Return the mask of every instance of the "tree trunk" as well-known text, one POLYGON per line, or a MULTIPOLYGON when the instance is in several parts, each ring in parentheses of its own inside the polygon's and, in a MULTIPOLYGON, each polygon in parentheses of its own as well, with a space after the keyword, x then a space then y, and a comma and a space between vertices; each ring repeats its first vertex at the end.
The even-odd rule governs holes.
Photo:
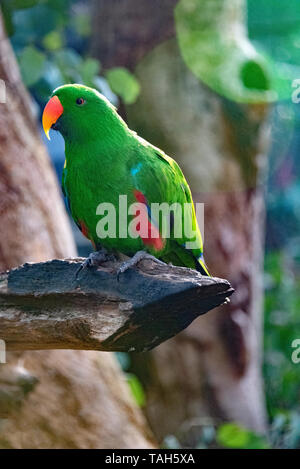
MULTIPOLYGON (((7 364, 0 364, 0 420, 0 444, 0 448, 119 448, 152 447, 152 442, 140 412, 135 406, 113 355, 91 352, 65 350, 7 354, 7 364)), ((32 115, 30 98, 22 84, 11 47, 5 35, 1 17, 0 18, 0 77, 6 84, 6 103, 0 103, 0 213, 1 219, 0 242, 0 270, 12 268, 27 261, 34 262, 76 255, 76 251, 55 178, 45 150, 40 140, 35 122, 32 115)))
MULTIPOLYGON (((230 303, 196 320, 188 329, 150 353, 134 356, 134 367, 147 389, 147 415, 155 434, 161 440, 166 434, 175 434, 186 444, 196 445, 201 433, 202 417, 209 416, 218 423, 223 420, 236 421, 257 431, 265 431, 265 413, 261 366, 262 310, 262 272, 264 221, 263 189, 260 185, 266 150, 266 105, 237 104, 221 96, 202 83, 187 67, 183 61, 175 39, 166 40, 166 32, 174 31, 172 8, 176 2, 151 2, 152 14, 147 16, 148 0, 117 2, 95 1, 94 26, 94 44, 100 43, 102 48, 93 47, 104 66, 127 65, 134 69, 132 56, 136 58, 135 73, 141 85, 141 94, 136 104, 126 108, 129 125, 145 138, 160 147, 179 162, 191 186, 195 202, 205 202, 205 237, 204 250, 206 262, 212 274, 229 279, 236 291, 230 303), (147 46, 142 54, 138 31, 152 31, 153 43, 158 44, 150 52, 147 46), (126 59, 124 37, 130 38, 131 47, 126 59), (158 25, 154 18, 165 18, 158 25), (109 21, 102 23, 109 16, 109 21)), ((222 15, 224 32, 232 31, 238 20, 242 31, 244 18, 240 15, 245 7, 244 0, 237 0, 233 12, 229 1, 224 2, 221 11, 215 10, 212 20, 218 22, 217 14, 222 15), (227 14, 228 5, 234 14, 227 14)), ((211 2, 203 0, 203 15, 211 2)))

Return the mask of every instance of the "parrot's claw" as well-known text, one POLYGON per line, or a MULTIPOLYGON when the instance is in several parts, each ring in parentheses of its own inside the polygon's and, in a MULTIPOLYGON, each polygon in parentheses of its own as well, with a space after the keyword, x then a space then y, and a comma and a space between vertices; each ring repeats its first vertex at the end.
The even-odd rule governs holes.
POLYGON ((166 264, 155 257, 144 251, 137 251, 134 256, 127 261, 123 262, 119 268, 117 272, 117 280, 119 281, 120 274, 124 273, 125 272, 129 269, 137 265, 141 260, 145 259, 149 259, 153 260, 157 263, 164 265, 166 265, 166 264))
POLYGON ((115 260, 115 257, 111 254, 109 254, 103 247, 101 250, 94 252, 91 253, 80 266, 76 273, 76 279, 78 279, 80 273, 87 268, 89 268, 95 266, 99 266, 103 264, 103 263, 111 260, 111 261, 115 260))

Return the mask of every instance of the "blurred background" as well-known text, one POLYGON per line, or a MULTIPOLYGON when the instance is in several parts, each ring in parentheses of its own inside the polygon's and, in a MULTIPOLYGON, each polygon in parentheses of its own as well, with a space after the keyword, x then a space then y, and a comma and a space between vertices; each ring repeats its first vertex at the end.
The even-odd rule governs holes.
MULTIPOLYGON (((5 28, 18 62, 23 82, 31 96, 30 104, 59 181, 64 163, 64 144, 61 136, 52 131, 50 143, 41 132, 41 113, 54 88, 66 83, 81 83, 96 88, 117 106, 122 117, 142 136, 161 148, 180 163, 191 187, 195 201, 205 202, 205 258, 210 271, 216 276, 228 278, 237 290, 230 305, 199 319, 179 336, 148 354, 116 354, 136 405, 141 408, 155 440, 163 447, 300 448, 300 351, 298 363, 292 360, 293 342, 300 337, 300 166, 298 159, 300 148, 300 75, 300 1, 256 0, 110 0, 0 0, 5 28)), ((79 255, 86 256, 92 248, 70 220, 79 255)))

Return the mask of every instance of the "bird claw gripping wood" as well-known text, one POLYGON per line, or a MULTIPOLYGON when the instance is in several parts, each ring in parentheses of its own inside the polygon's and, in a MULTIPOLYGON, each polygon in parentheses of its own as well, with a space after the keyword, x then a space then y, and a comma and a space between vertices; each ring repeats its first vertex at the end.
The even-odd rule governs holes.
POLYGON ((101 250, 94 252, 91 253, 80 266, 76 273, 76 279, 80 278, 79 277, 79 274, 87 268, 93 267, 97 267, 108 261, 114 261, 116 257, 108 253, 103 247, 101 250))
POLYGON ((141 260, 145 259, 149 259, 159 264, 166 265, 166 264, 155 257, 151 255, 145 251, 138 251, 133 257, 126 261, 122 263, 117 272, 117 279, 119 282, 119 278, 121 274, 125 272, 129 269, 136 266, 141 260))

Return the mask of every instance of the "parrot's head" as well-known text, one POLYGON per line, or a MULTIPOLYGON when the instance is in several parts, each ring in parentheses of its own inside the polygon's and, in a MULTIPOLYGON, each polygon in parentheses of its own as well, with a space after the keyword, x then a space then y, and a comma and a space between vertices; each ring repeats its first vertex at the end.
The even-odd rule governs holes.
POLYGON ((87 140, 92 138, 101 132, 102 134, 120 123, 121 119, 118 115, 113 105, 102 95, 97 90, 78 84, 71 84, 62 86, 54 90, 50 99, 44 109, 42 120, 44 130, 48 139, 50 139, 49 132, 51 128, 60 132, 64 138, 76 141, 82 139, 87 140))

